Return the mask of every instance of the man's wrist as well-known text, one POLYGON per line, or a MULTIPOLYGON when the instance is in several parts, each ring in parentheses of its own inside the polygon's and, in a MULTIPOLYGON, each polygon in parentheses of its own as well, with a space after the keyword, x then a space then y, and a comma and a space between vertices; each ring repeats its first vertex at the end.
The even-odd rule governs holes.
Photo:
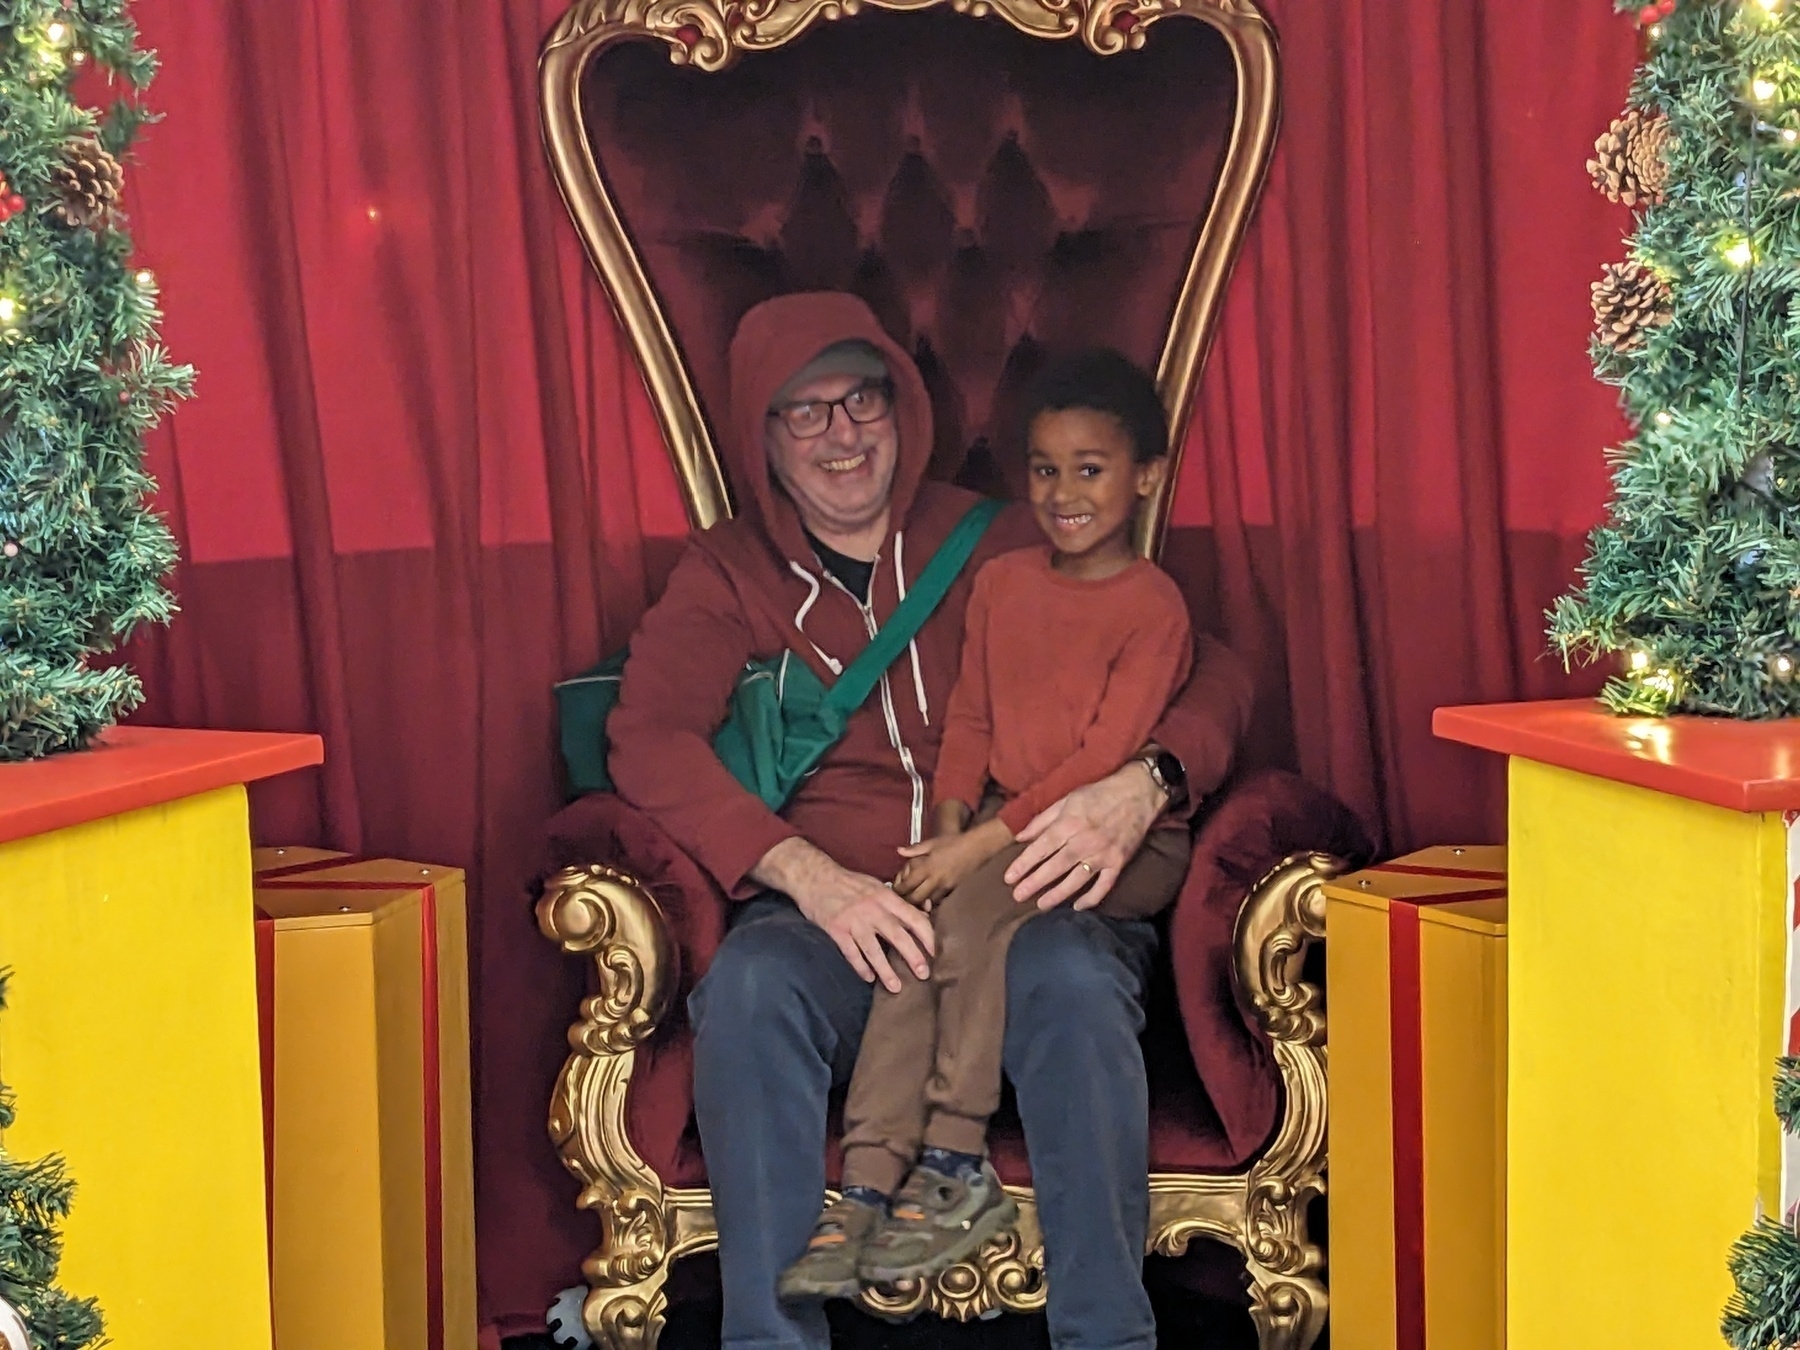
POLYGON ((801 836, 795 835, 783 840, 771 848, 750 871, 750 878, 760 885, 797 898, 797 893, 805 889, 807 881, 817 875, 821 864, 830 862, 828 856, 801 836))
POLYGON ((1187 803, 1188 795, 1185 770, 1177 756, 1163 747, 1151 743, 1132 760, 1144 769, 1160 799, 1163 809, 1179 809, 1187 803))

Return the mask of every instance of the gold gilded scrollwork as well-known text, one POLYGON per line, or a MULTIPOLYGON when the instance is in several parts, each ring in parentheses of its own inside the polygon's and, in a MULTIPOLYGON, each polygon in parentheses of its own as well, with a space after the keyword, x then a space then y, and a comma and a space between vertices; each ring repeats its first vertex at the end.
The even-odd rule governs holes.
POLYGON ((947 1268, 928 1282, 900 1287, 865 1287, 859 1301, 874 1314, 894 1320, 924 1313, 966 1322, 993 1311, 1036 1312, 1045 1305, 1044 1250, 1032 1191, 1010 1186, 1008 1190, 1018 1203, 1021 1217, 1013 1229, 990 1240, 971 1258, 947 1268))
POLYGON ((653 897, 629 874, 604 866, 564 869, 549 879, 536 909, 540 930, 568 953, 593 957, 600 992, 584 1001, 568 1036, 572 1052, 558 1077, 547 1128, 565 1166, 585 1187, 577 1204, 594 1212, 602 1227, 601 1245, 582 1265, 590 1289, 583 1318, 599 1344, 618 1350, 652 1350, 662 1327, 671 1230, 662 1183, 636 1152, 626 1131, 625 1100, 638 1046, 651 1034, 672 997, 674 966, 666 926, 653 897))
POLYGON ((1252 1310, 1264 1350, 1302 1350, 1316 1340, 1325 1322, 1327 1294, 1320 1277, 1324 1255, 1308 1236, 1308 1208, 1324 1192, 1327 1133, 1326 1021, 1319 990, 1302 977, 1307 950, 1325 935, 1324 881, 1346 870, 1341 860, 1316 852, 1288 858, 1255 887, 1240 913, 1234 944, 1238 993, 1270 1039, 1282 1075, 1286 1105, 1276 1138, 1251 1167, 1246 1193, 1244 1250, 1252 1283, 1252 1310))
POLYGON ((1195 384, 1214 331, 1219 303, 1272 152, 1277 122, 1277 57, 1273 29, 1252 0, 576 0, 547 37, 540 56, 540 99, 545 138, 557 181, 592 262, 604 282, 640 363, 694 525, 702 529, 730 515, 730 501, 716 448, 668 322, 605 183, 581 113, 582 71, 611 43, 628 40, 660 41, 675 64, 720 71, 748 54, 780 48, 818 23, 836 21, 870 8, 911 12, 941 5, 972 18, 998 17, 1026 35, 1055 40, 1078 40, 1103 57, 1142 47, 1152 24, 1179 16, 1206 22, 1221 33, 1232 52, 1237 79, 1233 129, 1215 193, 1186 270, 1157 368, 1157 379, 1170 420, 1174 461, 1138 525, 1138 546, 1146 556, 1157 556, 1166 529, 1195 384))

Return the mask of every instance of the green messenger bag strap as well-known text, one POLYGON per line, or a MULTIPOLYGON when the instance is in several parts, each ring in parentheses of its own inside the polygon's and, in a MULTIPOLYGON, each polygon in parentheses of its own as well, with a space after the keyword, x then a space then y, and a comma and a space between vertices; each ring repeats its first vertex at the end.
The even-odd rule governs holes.
POLYGON ((896 661, 948 593, 986 531, 1005 504, 985 497, 967 512, 929 560, 909 591, 864 650, 851 662, 827 692, 820 715, 834 719, 840 725, 867 700, 883 673, 896 661))

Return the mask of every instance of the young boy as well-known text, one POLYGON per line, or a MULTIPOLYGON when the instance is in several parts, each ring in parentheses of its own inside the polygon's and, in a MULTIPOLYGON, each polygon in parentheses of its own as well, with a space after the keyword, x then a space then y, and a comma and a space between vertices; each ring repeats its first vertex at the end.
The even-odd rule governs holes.
MULTIPOLYGON (((1029 498, 1049 544, 996 557, 978 573, 967 613, 961 670, 948 706, 934 781, 935 837, 900 851, 907 859, 893 886, 913 903, 932 909, 938 952, 930 977, 875 996, 845 1108, 843 1197, 826 1208, 804 1254, 781 1276, 780 1294, 789 1299, 852 1297, 861 1284, 924 1278, 967 1256, 1015 1221, 1018 1211, 984 1156, 988 1121, 1000 1099, 1007 949, 1013 933, 1039 911, 1015 902, 1002 874, 1022 849, 1014 837, 1036 814, 1076 788, 1109 776, 1140 750, 1188 671, 1192 644, 1185 600, 1172 580, 1132 549, 1132 528, 1139 503, 1158 489, 1166 469, 1167 425, 1151 378, 1114 351, 1096 351, 1054 365, 1036 382, 1027 401, 1029 498)), ((1155 829, 1096 908, 1106 917, 1148 918, 1173 900, 1188 866, 1189 834, 1171 826, 1155 829)))

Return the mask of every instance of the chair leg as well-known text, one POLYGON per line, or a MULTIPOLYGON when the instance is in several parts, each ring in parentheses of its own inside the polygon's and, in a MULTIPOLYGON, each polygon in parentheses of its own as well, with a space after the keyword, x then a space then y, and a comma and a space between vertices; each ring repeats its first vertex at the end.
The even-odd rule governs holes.
POLYGON ((665 1321, 666 1299, 664 1288, 672 1263, 665 1258, 640 1279, 621 1285, 601 1285, 591 1288, 583 1306, 583 1319, 599 1350, 655 1350, 665 1321))
POLYGON ((1251 1281, 1252 1317, 1257 1327, 1260 1350, 1310 1350, 1323 1330, 1327 1307, 1327 1293, 1322 1281, 1310 1276, 1281 1274, 1251 1260, 1247 1265, 1251 1281))

